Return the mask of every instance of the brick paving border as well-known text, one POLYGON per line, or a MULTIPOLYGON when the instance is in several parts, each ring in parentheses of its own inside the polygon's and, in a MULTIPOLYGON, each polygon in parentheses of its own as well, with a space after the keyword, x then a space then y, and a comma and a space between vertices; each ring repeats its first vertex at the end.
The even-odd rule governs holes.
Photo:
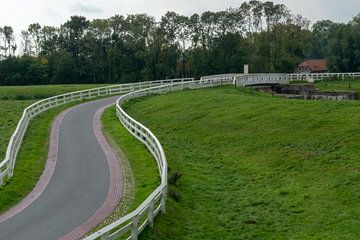
POLYGON ((102 131, 101 116, 105 109, 113 105, 113 104, 103 107, 96 112, 93 119, 93 127, 95 135, 97 139, 107 158, 108 163, 110 171, 110 185, 108 194, 106 199, 102 206, 94 213, 94 215, 83 224, 75 229, 71 232, 58 239, 61 240, 76 240, 81 238, 91 231, 94 228, 103 222, 116 208, 123 194, 123 175, 122 171, 117 155, 108 142, 105 137, 102 131))

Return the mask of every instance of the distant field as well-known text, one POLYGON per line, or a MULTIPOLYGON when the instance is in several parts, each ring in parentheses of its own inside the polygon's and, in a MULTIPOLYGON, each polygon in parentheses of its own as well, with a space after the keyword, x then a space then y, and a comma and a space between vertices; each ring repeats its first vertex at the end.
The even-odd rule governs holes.
POLYGON ((106 86, 105 84, 81 84, 83 85, 77 84, 79 85, 50 85, 28 86, 0 86, 0 100, 28 100, 48 98, 49 97, 62 94, 80 90, 99 87, 106 86))
MULTIPOLYGON (((169 176, 171 180, 176 172, 184 175, 175 183, 170 184, 167 213, 156 218, 153 229, 146 228, 140 239, 315 239, 357 239, 360 235, 360 163, 359 159, 360 151, 360 102, 311 101, 282 99, 231 87, 178 92, 170 94, 153 96, 135 100, 125 105, 128 112, 147 126, 157 135, 165 148, 170 170, 169 176)), ((140 174, 135 174, 135 179, 141 178, 140 174)))

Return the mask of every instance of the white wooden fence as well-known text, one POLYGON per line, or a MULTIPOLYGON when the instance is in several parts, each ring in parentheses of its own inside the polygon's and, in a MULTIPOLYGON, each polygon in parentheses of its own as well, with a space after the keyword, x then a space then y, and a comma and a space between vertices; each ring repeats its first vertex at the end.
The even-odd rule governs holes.
POLYGON ((105 96, 118 95, 134 91, 140 89, 172 83, 176 82, 193 81, 193 79, 175 79, 171 80, 164 80, 156 81, 117 85, 86 90, 74 92, 53 97, 42 100, 35 103, 25 109, 19 122, 9 142, 4 160, 0 164, 0 187, 4 184, 6 180, 12 177, 14 173, 16 158, 29 122, 37 115, 49 109, 72 102, 88 99, 92 99, 105 96))
POLYGON ((234 73, 230 74, 223 74, 219 75, 205 76, 201 78, 201 82, 207 82, 216 81, 220 80, 226 82, 230 81, 232 79, 234 84, 245 86, 249 85, 264 84, 286 84, 292 81, 319 81, 323 80, 327 78, 336 78, 340 80, 360 78, 360 71, 355 73, 319 73, 297 74, 292 74, 270 73, 265 73, 243 74, 234 73))
POLYGON ((318 81, 322 80, 326 78, 336 78, 340 79, 355 78, 360 78, 360 73, 358 72, 354 73, 319 73, 299 74, 288 74, 290 81, 307 81, 311 80, 314 81, 318 81))

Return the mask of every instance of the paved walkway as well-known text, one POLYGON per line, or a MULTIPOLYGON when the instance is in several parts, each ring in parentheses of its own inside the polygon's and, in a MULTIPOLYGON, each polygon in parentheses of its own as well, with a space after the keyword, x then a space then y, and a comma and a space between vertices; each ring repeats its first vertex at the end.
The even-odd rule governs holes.
POLYGON ((99 116, 103 107, 115 102, 116 96, 83 104, 70 109, 58 123, 60 124, 57 138, 52 140, 52 145, 56 145, 57 160, 52 169, 47 169, 47 176, 42 176, 44 189, 37 190, 41 194, 36 198, 31 200, 31 204, 22 202, 23 207, 17 205, 14 209, 22 210, 14 216, 9 215, 8 219, 0 223, 0 239, 13 240, 36 240, 77 239, 95 225, 101 222, 115 207, 122 193, 122 179, 120 166, 114 154, 103 137, 99 123, 99 116))

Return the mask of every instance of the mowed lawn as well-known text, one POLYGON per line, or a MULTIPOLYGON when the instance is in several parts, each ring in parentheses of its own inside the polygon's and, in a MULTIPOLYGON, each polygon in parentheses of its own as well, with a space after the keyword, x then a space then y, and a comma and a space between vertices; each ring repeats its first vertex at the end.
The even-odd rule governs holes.
MULTIPOLYGON (((288 100, 230 87, 186 91, 137 99, 125 105, 128 112, 147 126, 158 136, 166 152, 170 168, 169 179, 173 178, 175 172, 183 176, 175 183, 170 184, 167 212, 156 219, 153 229, 147 228, 140 238, 145 239, 334 239, 360 239, 360 102, 348 102, 288 100)), ((135 174, 136 181, 141 180, 141 175, 135 174)), ((147 171, 145 164, 142 171, 147 171)))
MULTIPOLYGON (((17 159, 16 164, 14 177, 4 186, 0 188, 0 213, 5 211, 25 197, 35 186, 44 168, 47 156, 49 139, 52 122, 59 113, 74 104, 68 104, 45 112, 38 116, 30 123, 17 159)), ((50 86, 0 87, 0 99, 12 99, 10 100, 0 100, 0 162, 4 159, 8 143, 22 115, 24 109, 42 97, 49 97, 67 92, 101 86, 103 85, 48 85, 50 86), (17 99, 31 99, 29 100, 15 100, 17 99)))

